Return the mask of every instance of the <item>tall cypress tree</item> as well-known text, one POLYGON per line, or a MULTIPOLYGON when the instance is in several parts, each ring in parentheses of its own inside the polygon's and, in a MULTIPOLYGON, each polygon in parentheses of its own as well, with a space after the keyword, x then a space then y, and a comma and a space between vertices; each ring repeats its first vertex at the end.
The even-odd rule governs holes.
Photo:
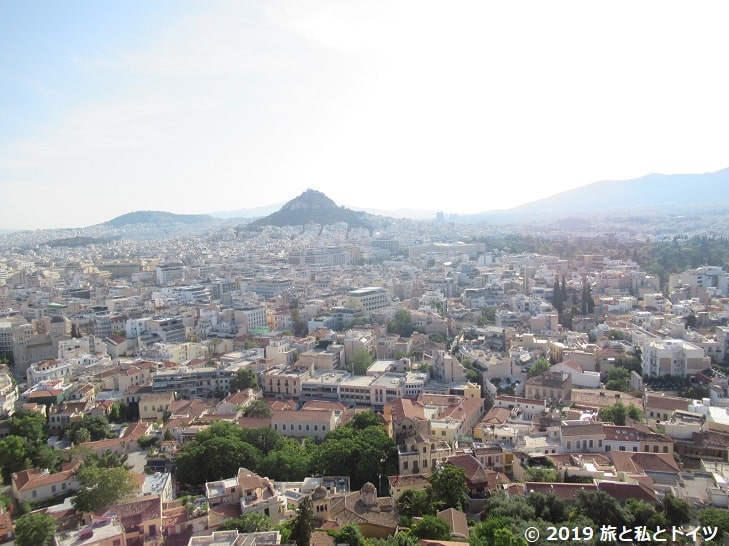
POLYGON ((564 306, 564 303, 558 279, 556 276, 553 287, 553 292, 552 303, 557 311, 560 318, 562 314, 564 306))

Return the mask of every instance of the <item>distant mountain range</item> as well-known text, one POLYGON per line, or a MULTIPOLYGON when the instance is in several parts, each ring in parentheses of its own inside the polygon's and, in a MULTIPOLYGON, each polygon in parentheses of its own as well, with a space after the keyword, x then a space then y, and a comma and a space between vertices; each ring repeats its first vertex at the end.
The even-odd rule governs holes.
POLYGON ((188 224, 209 223, 215 219, 209 215, 196 215, 178 214, 161 211, 135 211, 114 218, 104 223, 104 225, 117 228, 131 225, 144 224, 164 225, 179 224, 188 224))
MULTIPOLYGON (((651 211, 655 212, 705 208, 712 209, 729 208, 729 168, 712 173, 667 175, 651 174, 640 178, 620 181, 600 181, 575 189, 566 191, 504 211, 487 211, 482 213, 466 215, 450 214, 448 220, 459 222, 497 221, 502 220, 517 221, 521 218, 552 216, 590 217, 618 212, 651 211)), ((379 210, 376 214, 339 206, 322 192, 310 189, 276 209, 277 205, 205 215, 176 214, 162 211, 136 211, 115 218, 102 225, 119 228, 147 224, 163 227, 177 225, 213 224, 228 219, 251 219, 249 227, 254 229, 265 225, 288 226, 311 224, 323 225, 344 222, 350 227, 363 227, 369 229, 388 218, 399 217, 396 213, 379 210)), ((401 217, 424 219, 423 212, 401 209, 401 217)), ((428 218, 434 218, 433 212, 428 218)))
POLYGON ((619 181, 602 181, 559 193, 546 198, 521 205, 505 211, 493 211, 470 215, 458 216, 461 221, 472 221, 491 220, 501 217, 516 218, 530 216, 592 216, 639 210, 656 212, 686 209, 711 208, 715 209, 729 206, 729 168, 712 173, 698 174, 651 174, 635 179, 619 181))

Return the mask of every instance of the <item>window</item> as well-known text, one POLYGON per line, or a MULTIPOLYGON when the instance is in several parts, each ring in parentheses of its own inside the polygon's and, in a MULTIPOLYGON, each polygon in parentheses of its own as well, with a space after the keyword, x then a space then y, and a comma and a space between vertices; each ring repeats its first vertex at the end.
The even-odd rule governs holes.
POLYGON ((626 450, 625 447, 626 446, 620 446, 619 449, 619 451, 624 451, 626 450))
POLYGON ((668 446, 663 446, 663 453, 668 453, 668 446))
POLYGON ((408 469, 408 461, 404 461, 403 464, 403 469, 406 470, 408 469))
POLYGON ((567 448, 568 450, 571 449, 571 441, 567 441, 567 448))
POLYGON ((589 442, 589 447, 592 448, 593 448, 593 439, 590 439, 589 442))

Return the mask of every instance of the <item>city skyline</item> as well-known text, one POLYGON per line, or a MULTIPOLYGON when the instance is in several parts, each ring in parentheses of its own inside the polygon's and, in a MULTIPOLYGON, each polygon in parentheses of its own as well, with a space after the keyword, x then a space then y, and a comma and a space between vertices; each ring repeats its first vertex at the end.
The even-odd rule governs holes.
POLYGON ((315 2, 300 6, 276 2, 130 2, 123 7, 34 1, 0 6, 0 60, 3 66, 0 121, 0 229, 28 229, 94 225, 134 210, 162 210, 183 214, 249 209, 286 202, 309 188, 321 191, 343 207, 382 210, 415 209, 464 214, 509 208, 602 180, 630 179, 656 172, 667 174, 712 172, 726 167, 729 84, 721 72, 729 40, 722 27, 729 9, 717 1, 690 7, 675 2, 617 3, 599 5, 571 2, 498 5, 466 2, 446 9, 432 2, 372 4, 315 2))

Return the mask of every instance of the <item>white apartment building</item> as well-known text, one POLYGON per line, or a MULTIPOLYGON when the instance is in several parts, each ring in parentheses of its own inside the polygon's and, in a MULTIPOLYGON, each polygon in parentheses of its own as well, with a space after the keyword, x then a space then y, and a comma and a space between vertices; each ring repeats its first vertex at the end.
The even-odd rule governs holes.
POLYGON ((264 307, 248 306, 237 308, 234 311, 234 318, 236 325, 238 325, 240 334, 250 333, 253 330, 266 327, 266 311, 264 307))
POLYGON ((58 341, 58 359, 65 359, 76 358, 90 354, 107 355, 107 346, 103 339, 92 335, 81 338, 63 339, 58 341))
POLYGON ((28 387, 43 381, 62 379, 70 380, 75 370, 74 364, 71 361, 54 359, 32 364, 27 370, 26 375, 28 387))
POLYGON ((373 312, 385 309, 391 306, 391 299, 389 293, 385 288, 379 287, 366 287, 358 289, 352 290, 348 292, 348 305, 351 307, 360 308, 367 312, 373 312))
POLYGON ((712 366, 710 358, 705 356, 702 348, 681 339, 665 339, 657 340, 646 340, 642 347, 642 373, 651 377, 658 377, 666 375, 681 377, 697 373, 712 366))
POLYGON ((669 275, 669 291, 684 286, 696 287, 705 289, 707 292, 719 295, 727 295, 729 286, 729 273, 725 272, 721 266, 704 266, 695 269, 691 269, 678 274, 669 275))
POLYGON ((134 339, 150 331, 148 324, 152 319, 149 317, 143 317, 145 318, 127 319, 125 327, 125 333, 126 337, 130 339, 134 339))
POLYGON ((184 279, 185 273, 185 266, 181 263, 171 263, 169 264, 158 265, 155 270, 157 284, 162 285, 168 284, 180 280, 184 279))

